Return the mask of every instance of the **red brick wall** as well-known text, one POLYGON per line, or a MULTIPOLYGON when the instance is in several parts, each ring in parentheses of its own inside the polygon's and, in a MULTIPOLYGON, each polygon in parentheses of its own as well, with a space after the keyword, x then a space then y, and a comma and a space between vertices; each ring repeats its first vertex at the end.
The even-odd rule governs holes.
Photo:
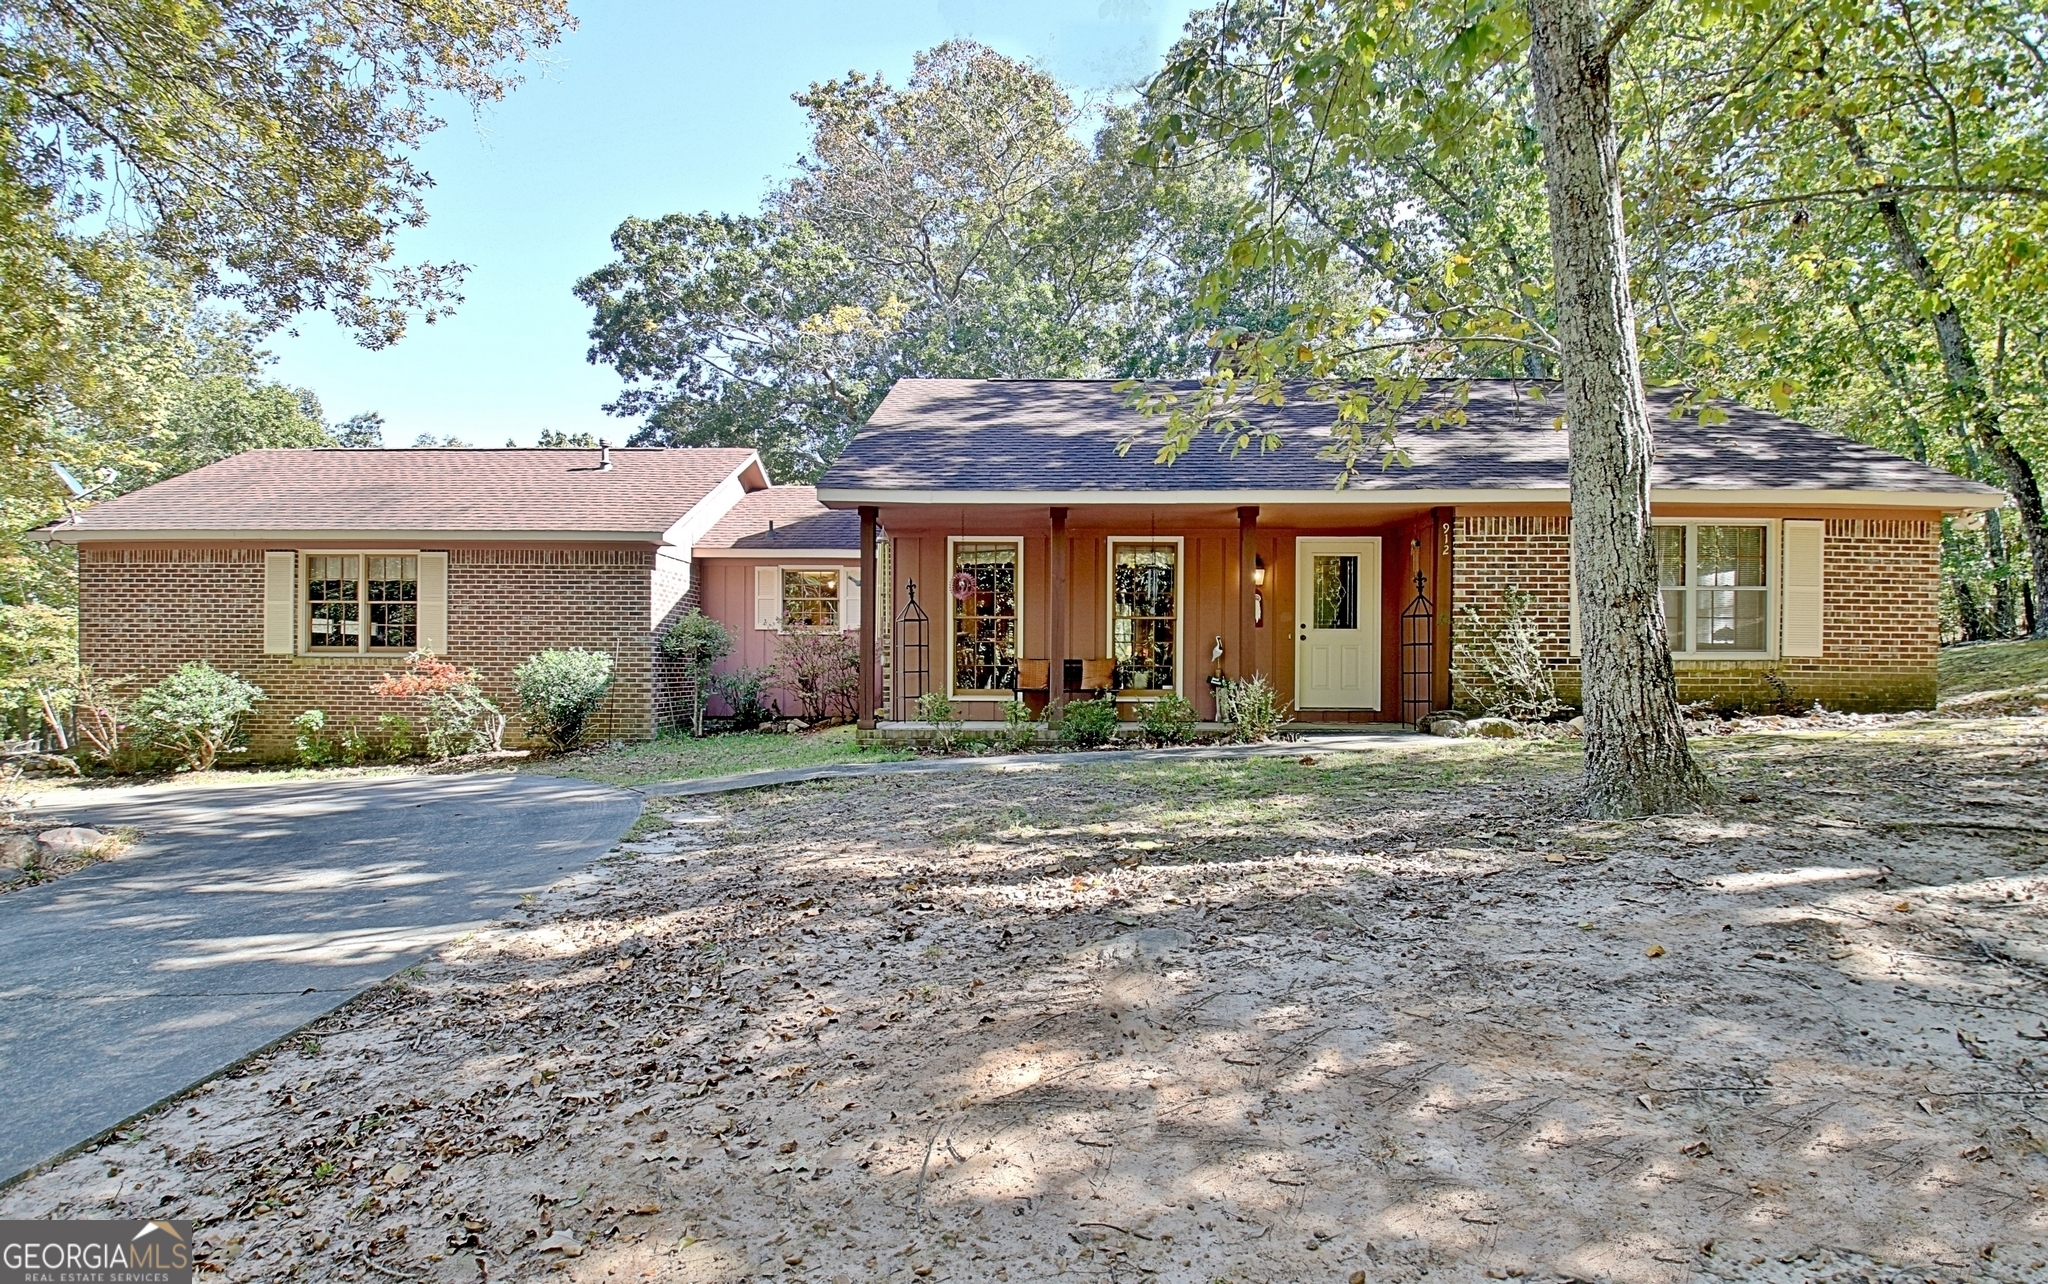
MULTIPOLYGON (((103 677, 136 676, 134 691, 190 660, 201 659, 259 685, 267 692, 250 729, 251 758, 285 757, 293 752, 289 720, 309 708, 321 708, 337 726, 351 718, 368 730, 382 712, 418 713, 370 693, 373 682, 403 665, 400 656, 302 657, 262 655, 263 546, 85 546, 79 554, 81 658, 103 677)), ((479 670, 488 692, 513 714, 507 743, 517 743, 521 734, 511 672, 536 650, 579 646, 610 651, 615 660, 615 687, 592 724, 595 738, 646 739, 654 729, 651 611, 652 546, 450 547, 449 551, 448 658, 479 670)))
POLYGON ((703 565, 668 555, 656 558, 653 571, 650 613, 655 648, 651 656, 653 689, 653 724, 658 729, 681 726, 688 722, 693 683, 685 678, 679 665, 659 652, 659 639, 680 617, 699 606, 703 594, 694 577, 702 573, 703 565))
MULTIPOLYGON (((1819 701, 1831 709, 1873 711, 1932 707, 1936 699, 1940 545, 1938 516, 1833 517, 1826 521, 1823 560, 1823 655, 1765 660, 1676 660, 1681 698, 1763 709, 1778 702, 1782 687, 1796 706, 1819 701)), ((1569 517, 1558 514, 1467 514, 1457 519, 1453 585, 1458 639, 1466 642, 1474 631, 1468 607, 1488 626, 1499 624, 1505 586, 1514 585, 1532 594, 1529 612, 1565 699, 1577 700, 1578 667, 1569 654, 1569 517)), ((1460 656, 1453 665, 1454 701, 1464 708, 1478 704, 1472 667, 1460 656)))

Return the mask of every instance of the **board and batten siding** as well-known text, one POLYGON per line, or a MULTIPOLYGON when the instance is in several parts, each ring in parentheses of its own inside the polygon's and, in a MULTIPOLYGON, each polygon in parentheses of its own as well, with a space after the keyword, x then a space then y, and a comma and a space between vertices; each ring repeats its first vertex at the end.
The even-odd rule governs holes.
MULTIPOLYGON (((841 577, 841 609, 845 612, 850 594, 854 600, 853 619, 858 620, 857 591, 852 587, 860 572, 859 554, 850 552, 844 560, 803 558, 784 561, 766 558, 700 557, 696 561, 700 610, 723 623, 735 642, 733 653, 714 667, 717 673, 730 673, 741 667, 758 668, 774 666, 781 632, 769 625, 780 621, 779 568, 838 569, 841 577), (778 577, 772 620, 766 609, 764 571, 778 577)), ((792 691, 771 686, 766 697, 776 700, 784 716, 796 716, 801 708, 792 691)), ((716 717, 731 713, 723 700, 713 696, 707 701, 706 711, 716 717)))

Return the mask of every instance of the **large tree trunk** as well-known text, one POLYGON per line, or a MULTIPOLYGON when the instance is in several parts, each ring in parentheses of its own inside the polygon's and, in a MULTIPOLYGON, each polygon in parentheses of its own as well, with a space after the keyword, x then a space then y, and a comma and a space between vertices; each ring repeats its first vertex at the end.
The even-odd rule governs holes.
POLYGON ((1566 417, 1569 430, 1573 560, 1579 607, 1588 804, 1595 816, 1618 817, 1690 809, 1713 794, 1712 787, 1690 754, 1677 695, 1659 594, 1649 500, 1652 443, 1628 280, 1617 140, 1611 109, 1610 31, 1590 0, 1525 0, 1532 28, 1530 61, 1544 161, 1566 417))

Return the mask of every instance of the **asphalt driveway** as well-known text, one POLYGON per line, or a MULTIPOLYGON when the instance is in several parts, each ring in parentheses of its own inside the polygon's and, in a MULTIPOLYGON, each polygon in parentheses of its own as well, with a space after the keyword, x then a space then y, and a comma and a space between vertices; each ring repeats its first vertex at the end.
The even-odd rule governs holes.
POLYGON ((385 978, 609 849, 637 817, 641 800, 631 793, 585 782, 526 774, 382 778, 131 791, 91 801, 62 800, 61 815, 77 823, 135 826, 143 838, 126 856, 0 900, 0 1185, 211 1075, 385 978))

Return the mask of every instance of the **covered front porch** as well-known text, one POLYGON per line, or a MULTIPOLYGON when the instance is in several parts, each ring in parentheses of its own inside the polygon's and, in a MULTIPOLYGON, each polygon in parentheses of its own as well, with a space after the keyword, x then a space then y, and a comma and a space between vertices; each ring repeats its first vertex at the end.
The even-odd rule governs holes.
POLYGON ((1136 721, 1145 702, 1180 695, 1205 724, 1218 719, 1217 689, 1228 680, 1264 675, 1304 729, 1412 722, 1450 702, 1451 509, 1364 502, 1337 494, 1274 504, 863 505, 862 728, 892 735, 913 735, 925 693, 942 693, 966 731, 1004 729, 1006 709, 1019 700, 1040 718, 1073 700, 1112 695, 1124 720, 1136 721))

